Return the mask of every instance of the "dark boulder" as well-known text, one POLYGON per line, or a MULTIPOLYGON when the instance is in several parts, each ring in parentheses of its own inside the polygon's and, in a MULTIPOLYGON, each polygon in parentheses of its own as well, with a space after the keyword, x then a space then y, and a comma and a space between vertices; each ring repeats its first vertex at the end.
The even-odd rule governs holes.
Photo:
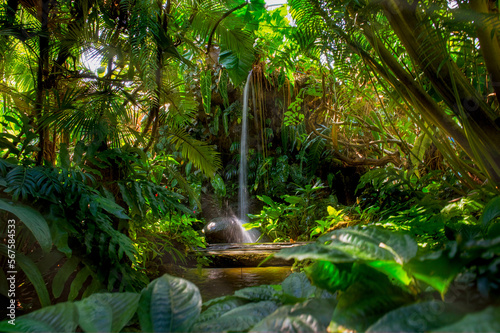
POLYGON ((220 217, 211 220, 203 229, 207 243, 240 243, 244 241, 243 230, 236 218, 230 217, 220 217))

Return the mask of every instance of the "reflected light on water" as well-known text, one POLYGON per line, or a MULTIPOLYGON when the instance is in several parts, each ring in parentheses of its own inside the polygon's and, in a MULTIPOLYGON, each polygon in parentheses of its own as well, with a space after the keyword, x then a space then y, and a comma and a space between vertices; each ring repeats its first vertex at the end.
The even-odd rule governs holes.
POLYGON ((242 268, 206 268, 199 270, 195 268, 186 270, 182 277, 194 283, 200 290, 202 296, 203 302, 222 296, 231 295, 237 290, 247 287, 256 286, 264 284, 280 284, 291 272, 291 267, 244 267, 242 268))

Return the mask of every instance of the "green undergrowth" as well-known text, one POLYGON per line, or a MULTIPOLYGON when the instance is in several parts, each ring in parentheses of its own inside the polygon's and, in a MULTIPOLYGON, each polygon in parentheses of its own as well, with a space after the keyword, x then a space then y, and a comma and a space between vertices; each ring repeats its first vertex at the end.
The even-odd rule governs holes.
MULTIPOLYGON (((142 331, 154 332, 275 331, 307 331, 311 332, 349 330, 374 332, 383 331, 499 331, 500 325, 499 289, 500 235, 478 239, 448 241, 444 249, 422 253, 410 235, 373 226, 357 226, 333 231, 320 237, 316 242, 302 246, 281 250, 276 256, 287 259, 314 260, 300 273, 293 273, 279 285, 265 285, 238 290, 232 295, 211 300, 203 304, 198 288, 189 281, 168 275, 163 276, 153 281, 140 292, 114 293, 97 293, 80 301, 60 303, 17 318, 15 327, 5 321, 0 324, 1 331, 74 331, 78 328, 85 332, 142 331), (465 287, 458 282, 465 276, 469 276, 465 287)), ((483 227, 488 230, 499 223, 497 217, 500 213, 497 206, 489 206, 482 215, 483 227)))

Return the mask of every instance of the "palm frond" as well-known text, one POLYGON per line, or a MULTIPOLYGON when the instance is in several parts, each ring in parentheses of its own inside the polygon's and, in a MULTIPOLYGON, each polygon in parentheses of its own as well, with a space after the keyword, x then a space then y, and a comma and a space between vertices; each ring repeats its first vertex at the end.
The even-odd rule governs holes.
POLYGON ((176 129, 178 130, 169 131, 168 135, 168 139, 175 145, 176 149, 180 149, 183 156, 192 162, 194 166, 201 170, 205 174, 210 177, 214 177, 216 171, 222 166, 219 154, 214 148, 214 147, 191 137, 182 129, 176 129))

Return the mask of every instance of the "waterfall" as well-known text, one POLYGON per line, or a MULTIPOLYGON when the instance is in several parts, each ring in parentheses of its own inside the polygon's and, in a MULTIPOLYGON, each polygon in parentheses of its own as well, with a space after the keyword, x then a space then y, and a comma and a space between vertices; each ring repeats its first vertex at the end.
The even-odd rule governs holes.
MULTIPOLYGON (((241 225, 248 222, 248 200, 247 177, 247 160, 248 148, 247 144, 248 128, 248 105, 250 84, 252 73, 250 70, 244 89, 243 98, 242 123, 240 149, 239 183, 239 191, 238 195, 239 213, 238 223, 241 225)), ((246 231, 243 226, 244 242, 252 243, 258 239, 258 234, 257 230, 252 230, 246 231)))
POLYGON ((239 177, 239 195, 238 199, 239 207, 239 220, 247 222, 248 218, 247 216, 248 212, 248 200, 247 177, 247 159, 248 149, 247 145, 248 125, 248 104, 250 83, 251 79, 252 71, 250 71, 244 88, 243 99, 242 122, 241 136, 240 143, 240 154, 239 177))

